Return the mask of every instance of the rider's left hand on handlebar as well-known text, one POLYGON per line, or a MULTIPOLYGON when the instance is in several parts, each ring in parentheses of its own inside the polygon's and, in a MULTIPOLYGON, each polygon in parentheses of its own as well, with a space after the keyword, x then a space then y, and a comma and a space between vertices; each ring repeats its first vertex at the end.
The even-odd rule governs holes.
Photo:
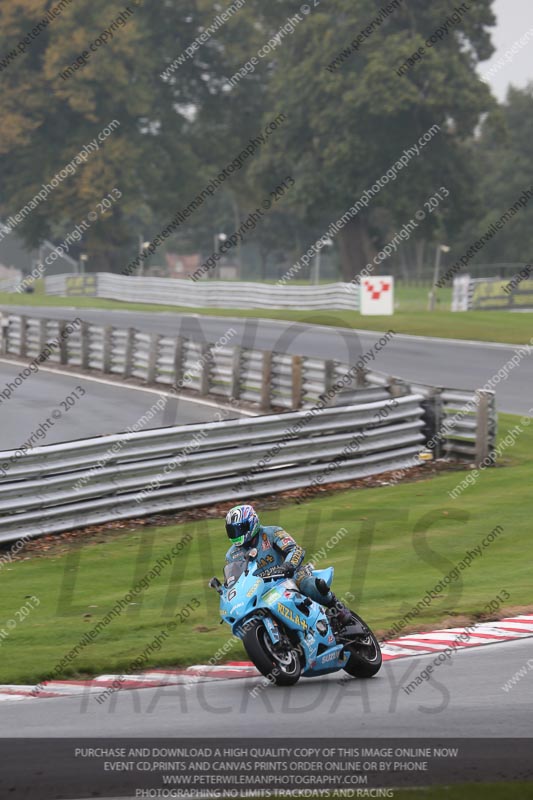
POLYGON ((279 570, 287 577, 293 577, 295 573, 295 567, 291 564, 290 564, 286 562, 280 566, 279 570))

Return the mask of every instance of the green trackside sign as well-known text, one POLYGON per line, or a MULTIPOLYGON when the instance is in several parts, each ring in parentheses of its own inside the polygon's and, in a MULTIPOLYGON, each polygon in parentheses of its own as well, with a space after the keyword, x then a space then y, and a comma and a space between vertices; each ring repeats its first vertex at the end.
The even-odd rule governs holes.
POLYGON ((66 296, 96 296, 97 290, 97 275, 93 274, 94 275, 86 275, 66 276, 66 296))

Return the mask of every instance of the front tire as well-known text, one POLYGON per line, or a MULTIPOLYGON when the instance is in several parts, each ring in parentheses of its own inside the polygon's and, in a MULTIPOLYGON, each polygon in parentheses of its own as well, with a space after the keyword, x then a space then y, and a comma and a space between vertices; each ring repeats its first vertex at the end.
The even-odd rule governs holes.
POLYGON ((380 646, 378 640, 365 622, 357 615, 351 611, 353 621, 359 621, 367 630, 366 636, 358 636, 353 643, 344 648, 350 653, 349 659, 344 669, 350 675, 357 678, 370 678, 378 673, 382 665, 382 656, 380 646))
POLYGON ((263 676, 267 677, 272 684, 279 686, 288 686, 296 684, 300 677, 301 671, 301 663, 297 653, 293 648, 288 652, 282 652, 275 649, 265 626, 261 620, 253 620, 248 626, 242 640, 248 656, 263 676))

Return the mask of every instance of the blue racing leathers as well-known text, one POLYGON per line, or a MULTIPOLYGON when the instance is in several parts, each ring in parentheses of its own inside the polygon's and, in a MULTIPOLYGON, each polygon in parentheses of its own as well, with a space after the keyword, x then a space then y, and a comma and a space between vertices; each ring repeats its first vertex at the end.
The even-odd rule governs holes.
POLYGON ((274 567, 279 567, 283 564, 287 564, 295 568, 294 578, 301 592, 312 600, 322 605, 327 605, 334 599, 331 591, 324 595, 318 589, 310 565, 303 565, 305 551, 283 528, 276 526, 261 526, 258 532, 251 542, 244 546, 232 545, 226 555, 226 564, 238 561, 244 561, 250 548, 254 547, 258 550, 256 575, 265 575, 274 567))

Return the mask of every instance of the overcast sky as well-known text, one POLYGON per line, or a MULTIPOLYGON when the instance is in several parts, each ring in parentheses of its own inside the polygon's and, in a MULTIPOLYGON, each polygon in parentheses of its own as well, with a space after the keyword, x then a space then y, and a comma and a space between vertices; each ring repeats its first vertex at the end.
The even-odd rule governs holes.
POLYGON ((528 32, 531 38, 512 59, 511 63, 505 63, 489 80, 495 94, 499 100, 504 99, 510 83, 521 88, 525 86, 528 81, 533 81, 533 0, 496 0, 493 7, 498 20, 497 27, 492 29, 492 39, 497 51, 490 61, 483 62, 479 69, 482 74, 492 67, 500 59, 505 56, 506 52, 528 32))

